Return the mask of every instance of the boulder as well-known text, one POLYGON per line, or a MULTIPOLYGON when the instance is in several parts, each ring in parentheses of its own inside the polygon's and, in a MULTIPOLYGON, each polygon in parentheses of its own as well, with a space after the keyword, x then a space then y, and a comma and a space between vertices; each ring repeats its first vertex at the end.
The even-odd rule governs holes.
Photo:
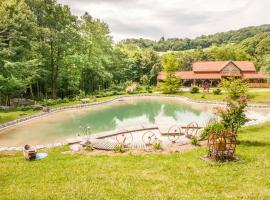
POLYGON ((34 105, 35 101, 30 99, 22 98, 12 98, 10 103, 12 104, 10 105, 17 106, 21 106, 34 105))
POLYGON ((43 106, 39 105, 35 105, 31 107, 33 108, 31 109, 36 110, 43 110, 43 106))
POLYGON ((89 103, 90 101, 90 99, 88 98, 84 98, 79 100, 83 103, 89 103))
POLYGON ((42 108, 43 112, 49 112, 50 111, 49 107, 45 106, 42 108))

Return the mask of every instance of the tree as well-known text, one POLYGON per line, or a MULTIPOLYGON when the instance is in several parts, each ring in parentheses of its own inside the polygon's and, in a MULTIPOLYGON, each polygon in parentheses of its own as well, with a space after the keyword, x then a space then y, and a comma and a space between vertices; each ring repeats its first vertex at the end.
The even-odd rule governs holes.
POLYGON ((222 108, 219 113, 218 113, 221 118, 221 122, 226 130, 228 130, 233 133, 237 133, 239 128, 242 127, 245 123, 249 121, 245 114, 245 109, 247 105, 247 100, 246 95, 241 95, 237 100, 227 99, 227 105, 226 109, 222 110, 222 108))
POLYGON ((174 54, 168 53, 170 54, 165 54, 162 59, 162 63, 163 69, 166 73, 175 73, 180 67, 180 63, 179 61, 174 54))
POLYGON ((270 76, 270 54, 266 55, 264 55, 261 60, 260 63, 260 64, 262 67, 262 69, 261 70, 266 74, 269 76, 270 76))
POLYGON ((234 100, 238 98, 242 95, 245 95, 248 90, 248 85, 246 81, 241 79, 235 78, 230 78, 226 79, 222 79, 221 83, 221 87, 228 93, 229 97, 233 99, 234 100))
POLYGON ((179 60, 172 54, 165 54, 163 58, 162 63, 164 71, 166 74, 166 78, 162 84, 162 89, 164 93, 175 93, 181 86, 182 82, 179 77, 178 79, 175 74, 175 73, 179 68, 179 64, 180 66, 179 60))
POLYGON ((0 66, 1 86, 0 90, 2 95, 4 95, 6 100, 4 104, 9 105, 11 96, 19 95, 27 90, 26 89, 32 85, 34 77, 36 77, 40 74, 35 70, 39 63, 34 59, 34 47, 36 43, 36 34, 37 26, 35 18, 33 14, 27 5, 23 0, 4 0, 0 2, 0 66))
POLYGON ((181 87, 182 83, 181 79, 177 78, 174 74, 168 74, 166 78, 162 84, 162 89, 164 93, 172 94, 173 93, 177 92, 177 90, 181 87))

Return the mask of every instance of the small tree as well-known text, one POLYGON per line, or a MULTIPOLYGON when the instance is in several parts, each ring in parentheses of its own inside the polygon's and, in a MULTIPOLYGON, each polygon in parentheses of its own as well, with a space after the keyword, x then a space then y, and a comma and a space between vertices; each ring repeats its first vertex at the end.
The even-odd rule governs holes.
POLYGON ((175 72, 179 69, 180 65, 180 63, 178 59, 172 54, 167 54, 163 56, 162 64, 163 68, 166 73, 166 78, 162 84, 162 89, 164 93, 175 93, 181 87, 182 83, 181 79, 176 77, 175 72))
POLYGON ((247 105, 247 99, 245 95, 241 95, 239 99, 237 100, 233 100, 229 98, 227 100, 227 108, 223 110, 224 109, 220 109, 219 113, 218 113, 221 118, 221 122, 226 130, 230 131, 233 133, 237 133, 239 128, 243 126, 245 123, 249 121, 245 114, 245 109, 247 105))
POLYGON ((162 89, 164 93, 172 94, 173 93, 177 92, 177 90, 181 87, 182 83, 181 79, 177 78, 174 74, 168 74, 166 78, 162 84, 162 89))
POLYGON ((248 85, 246 81, 241 79, 235 78, 230 78, 228 79, 222 79, 221 83, 221 87, 228 93, 228 96, 234 100, 235 100, 241 96, 242 95, 246 94, 246 93, 248 90, 248 85))

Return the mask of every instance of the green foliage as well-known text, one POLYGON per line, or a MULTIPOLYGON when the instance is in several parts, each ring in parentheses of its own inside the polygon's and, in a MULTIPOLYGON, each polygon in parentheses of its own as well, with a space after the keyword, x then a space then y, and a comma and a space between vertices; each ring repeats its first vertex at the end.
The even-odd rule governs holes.
POLYGON ((119 144, 115 146, 114 151, 117 153, 122 153, 126 152, 127 149, 126 149, 124 145, 120 144, 119 144))
POLYGON ((191 138, 191 144, 193 145, 197 145, 198 144, 198 140, 197 137, 193 136, 191 138))
POLYGON ((165 72, 169 74, 174 73, 179 69, 180 65, 179 61, 176 57, 175 55, 168 53, 170 54, 165 54, 162 59, 162 63, 163 69, 165 72))
POLYGON ((214 133, 221 134, 225 129, 224 125, 223 124, 223 123, 216 121, 212 123, 210 123, 205 127, 200 135, 201 138, 203 139, 207 139, 209 135, 209 134, 214 133))
POLYGON ((68 103, 69 101, 69 99, 67 98, 63 98, 65 99, 51 99, 45 100, 40 104, 43 106, 51 106, 59 104, 68 103))
POLYGON ((245 114, 245 109, 247 105, 247 99, 245 95, 241 95, 239 99, 235 100, 229 99, 227 99, 227 105, 226 109, 222 110, 218 113, 221 118, 221 122, 226 130, 228 130, 232 132, 233 133, 237 133, 239 129, 240 128, 247 122, 249 121, 245 114))
POLYGON ((262 71, 269 76, 270 76, 270 54, 262 56, 262 60, 259 62, 261 62, 260 64, 262 67, 262 71))
POLYGON ((150 84, 150 80, 147 75, 143 75, 140 80, 140 83, 145 86, 149 86, 150 84))
POLYGON ((180 88, 182 84, 182 83, 181 79, 177 78, 176 76, 172 74, 168 74, 165 80, 161 83, 162 91, 167 94, 172 94, 177 92, 180 88))
POLYGON ((153 145, 153 149, 156 150, 161 150, 162 149, 161 142, 155 142, 153 145))
POLYGON ((184 38, 186 39, 176 38, 169 38, 167 39, 163 38, 159 41, 155 41, 147 39, 127 39, 123 41, 123 43, 130 44, 135 44, 142 48, 151 48, 157 51, 165 52, 168 51, 180 51, 192 49, 196 49, 198 47, 207 48, 213 45, 230 44, 235 43, 239 43, 244 40, 248 38, 252 37, 259 33, 270 32, 270 25, 260 25, 262 26, 257 26, 242 28, 238 30, 230 31, 206 36, 204 35, 197 37, 194 39, 184 38))
POLYGON ((199 87, 195 86, 192 86, 190 89, 190 93, 195 94, 195 93, 199 93, 199 87))
POLYGON ((219 88, 217 88, 213 90, 213 94, 216 95, 220 95, 222 92, 223 91, 219 88))
POLYGON ((241 79, 235 78, 230 78, 226 79, 222 79, 221 83, 221 87, 227 92, 230 98, 235 99, 239 98, 242 95, 246 94, 246 93, 248 90, 248 85, 246 81, 241 79))
POLYGON ((102 21, 94 18, 88 12, 81 16, 74 16, 68 7, 58 3, 54 0, 0 0, 0 105, 9 105, 11 98, 22 97, 40 100, 44 99, 75 98, 96 94, 104 96, 123 94, 125 90, 124 83, 128 81, 139 83, 143 86, 128 93, 152 92, 151 87, 157 85, 157 75, 163 69, 168 74, 168 78, 163 85, 164 93, 175 93, 181 85, 181 80, 177 80, 173 73, 178 70, 190 70, 193 62, 204 60, 253 60, 259 68, 269 74, 269 44, 270 40, 269 25, 253 27, 206 36, 201 36, 194 39, 167 39, 163 37, 157 42, 142 39, 136 40, 132 39, 113 44, 108 25, 102 21), (176 50, 189 50, 193 50, 161 54, 155 51, 176 50))

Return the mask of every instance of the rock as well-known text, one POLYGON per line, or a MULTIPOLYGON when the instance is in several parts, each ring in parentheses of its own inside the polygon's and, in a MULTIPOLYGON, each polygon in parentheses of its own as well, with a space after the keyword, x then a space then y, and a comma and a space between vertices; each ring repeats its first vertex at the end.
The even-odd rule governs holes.
POLYGON ((43 110, 43 106, 39 105, 33 105, 32 108, 34 110, 43 110))
POLYGON ((10 110, 14 108, 14 106, 0 106, 0 110, 2 110, 6 111, 10 110))
POLYGON ((83 103, 89 103, 90 101, 90 99, 88 98, 84 98, 79 100, 83 103))
POLYGON ((49 107, 46 106, 42 108, 43 112, 49 112, 50 111, 49 107))
POLYGON ((23 98, 14 98, 12 99, 11 100, 11 105, 18 106, 23 106, 32 105, 36 102, 34 100, 23 98))

